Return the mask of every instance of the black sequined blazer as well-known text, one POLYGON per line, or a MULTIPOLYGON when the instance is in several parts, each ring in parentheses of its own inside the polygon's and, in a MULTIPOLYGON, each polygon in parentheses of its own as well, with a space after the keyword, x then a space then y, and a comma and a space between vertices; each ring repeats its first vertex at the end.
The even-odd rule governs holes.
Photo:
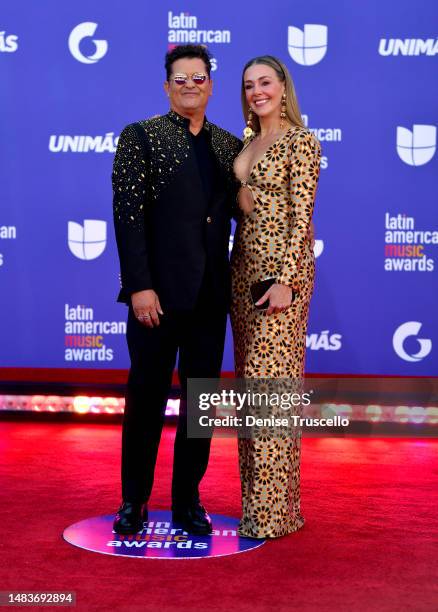
POLYGON ((238 138, 206 120, 204 126, 211 138, 212 149, 215 155, 221 177, 220 187, 216 188, 213 198, 207 203, 189 131, 189 121, 171 110, 168 114, 128 125, 120 135, 112 172, 114 225, 121 269, 121 288, 118 301, 129 303, 131 294, 144 289, 153 289, 157 292, 163 309, 191 309, 195 304, 203 277, 207 260, 215 279, 214 285, 220 301, 229 301, 229 274, 228 251, 231 218, 235 203, 235 182, 233 172, 233 162, 242 145, 238 138))

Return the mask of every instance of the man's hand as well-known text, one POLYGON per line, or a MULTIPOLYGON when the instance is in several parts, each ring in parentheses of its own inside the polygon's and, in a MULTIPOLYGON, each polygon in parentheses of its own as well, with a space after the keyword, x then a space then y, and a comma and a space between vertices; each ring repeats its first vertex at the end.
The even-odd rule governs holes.
POLYGON ((151 328, 160 325, 159 316, 164 314, 161 307, 158 296, 154 290, 145 290, 136 292, 131 295, 131 300, 134 313, 138 321, 147 327, 151 328))
POLYGON ((266 311, 266 315, 270 315, 274 313, 278 313, 287 309, 292 304, 292 289, 288 286, 276 283, 275 283, 265 293, 255 305, 261 305, 269 299, 269 306, 266 311))

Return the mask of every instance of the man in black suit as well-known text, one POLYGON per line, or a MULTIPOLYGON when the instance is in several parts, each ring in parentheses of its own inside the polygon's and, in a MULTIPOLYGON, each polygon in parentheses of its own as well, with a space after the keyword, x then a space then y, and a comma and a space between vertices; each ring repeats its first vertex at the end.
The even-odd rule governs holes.
POLYGON ((188 45, 177 47, 166 55, 166 76, 165 89, 169 97, 171 110, 166 115, 128 125, 120 136, 113 169, 114 213, 115 230, 120 262, 122 288, 118 299, 129 304, 127 339, 131 361, 122 434, 122 503, 114 522, 114 531, 123 534, 136 533, 147 518, 147 503, 151 492, 158 449, 177 351, 179 355, 178 369, 181 387, 180 413, 175 441, 172 492, 173 519, 191 533, 207 534, 212 532, 211 519, 200 502, 198 486, 207 468, 211 440, 187 438, 186 395, 188 378, 215 378, 220 376, 230 292, 228 247, 235 192, 232 164, 242 144, 236 137, 206 120, 205 111, 212 89, 210 58, 203 46, 188 45))

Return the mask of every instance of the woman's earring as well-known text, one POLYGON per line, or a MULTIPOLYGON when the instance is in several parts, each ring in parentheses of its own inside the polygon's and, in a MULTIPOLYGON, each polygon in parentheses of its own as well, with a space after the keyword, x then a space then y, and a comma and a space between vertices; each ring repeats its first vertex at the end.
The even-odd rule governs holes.
POLYGON ((244 139, 247 139, 251 137, 254 133, 253 129, 252 128, 252 123, 253 115, 251 107, 249 107, 248 111, 247 126, 244 128, 243 133, 244 139))
POLYGON ((280 122, 280 129, 281 131, 284 127, 284 121, 286 117, 286 113, 287 109, 286 104, 286 93, 284 92, 282 96, 281 103, 280 122))

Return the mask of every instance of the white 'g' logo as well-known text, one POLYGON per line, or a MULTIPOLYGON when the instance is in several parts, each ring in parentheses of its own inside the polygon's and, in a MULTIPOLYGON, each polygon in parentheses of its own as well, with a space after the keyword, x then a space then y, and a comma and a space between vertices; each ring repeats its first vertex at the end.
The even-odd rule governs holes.
POLYGON ((423 165, 430 161, 434 155, 436 149, 437 131, 437 126, 416 124, 411 131, 401 126, 397 126, 397 151, 401 159, 407 164, 413 166, 418 166, 423 165))
POLYGON ((421 322, 411 321, 399 326, 395 332, 393 338, 393 347, 397 355, 404 360, 410 362, 416 362, 420 361, 430 353, 432 348, 432 343, 430 339, 416 338, 420 346, 420 350, 414 354, 408 354, 405 350, 403 345, 407 338, 413 336, 417 336, 422 326, 421 322))
POLYGON ((324 25, 309 24, 305 24, 303 31, 298 28, 293 26, 289 26, 288 31, 288 48, 291 58, 299 64, 308 66, 316 64, 322 60, 326 53, 327 49, 328 27, 324 25))
POLYGON ((93 64, 100 60, 106 53, 108 49, 108 44, 106 40, 98 40, 92 39, 96 49, 94 54, 86 57, 80 50, 80 44, 83 39, 94 35, 98 24, 91 22, 84 22, 75 27, 70 34, 68 41, 70 51, 75 59, 86 64, 93 64))

